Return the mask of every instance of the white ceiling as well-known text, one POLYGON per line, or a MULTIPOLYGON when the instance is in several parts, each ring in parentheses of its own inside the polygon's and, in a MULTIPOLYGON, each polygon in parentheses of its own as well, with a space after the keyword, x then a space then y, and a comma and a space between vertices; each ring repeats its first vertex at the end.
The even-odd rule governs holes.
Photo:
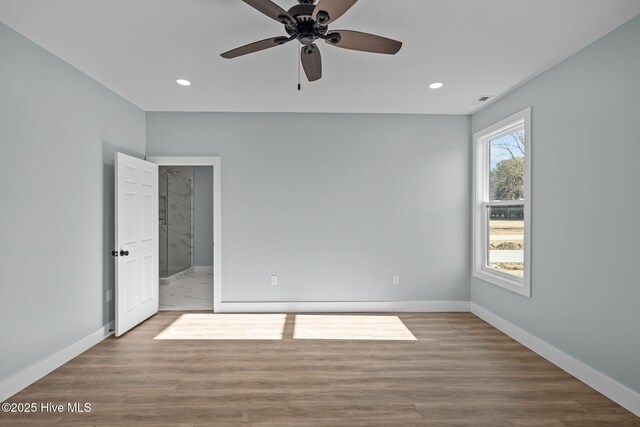
MULTIPOLYGON (((334 29, 351 29, 374 33, 403 41, 403 48, 397 56, 376 55, 340 49, 320 43, 324 66, 324 79, 314 83, 303 82, 303 92, 296 91, 298 42, 232 60, 221 59, 219 53, 264 38, 285 35, 282 26, 237 0, 0 0, 0 20, 145 110, 151 111, 332 112, 467 114, 479 108, 471 103, 482 95, 502 95, 569 56, 640 13, 640 0, 363 0, 330 27, 334 29), (437 91, 427 89, 428 82, 443 81, 447 86, 437 91), (175 78, 190 79, 194 84, 186 89, 175 84, 175 78)), ((286 10, 295 4, 295 0, 274 0, 286 10)))

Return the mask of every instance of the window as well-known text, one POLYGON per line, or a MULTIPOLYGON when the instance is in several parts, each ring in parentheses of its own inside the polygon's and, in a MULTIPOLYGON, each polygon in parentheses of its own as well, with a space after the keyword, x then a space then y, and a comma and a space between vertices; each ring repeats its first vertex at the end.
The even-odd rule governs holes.
POLYGON ((530 212, 531 190, 531 129, 530 124, 531 112, 529 108, 479 132, 474 135, 474 175, 473 250, 473 276, 530 298, 530 212))

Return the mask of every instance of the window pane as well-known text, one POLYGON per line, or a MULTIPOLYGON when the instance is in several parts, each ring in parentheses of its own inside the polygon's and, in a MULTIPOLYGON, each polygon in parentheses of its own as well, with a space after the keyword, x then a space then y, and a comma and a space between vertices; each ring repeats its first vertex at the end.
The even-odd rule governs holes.
POLYGON ((492 268, 505 273, 519 277, 523 277, 524 273, 524 206, 489 206, 487 214, 489 225, 489 246, 488 267, 492 268))
POLYGON ((524 173, 525 139, 524 130, 520 129, 511 133, 495 139, 489 143, 490 156, 489 188, 490 200, 524 200, 524 173))

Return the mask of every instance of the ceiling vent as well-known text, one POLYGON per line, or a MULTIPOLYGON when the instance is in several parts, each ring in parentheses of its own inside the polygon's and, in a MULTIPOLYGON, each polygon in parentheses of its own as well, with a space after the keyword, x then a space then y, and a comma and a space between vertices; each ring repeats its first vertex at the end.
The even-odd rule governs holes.
POLYGON ((482 95, 477 99, 472 102, 471 105, 476 106, 482 105, 485 104, 492 99, 493 99, 493 96, 489 95, 482 95))

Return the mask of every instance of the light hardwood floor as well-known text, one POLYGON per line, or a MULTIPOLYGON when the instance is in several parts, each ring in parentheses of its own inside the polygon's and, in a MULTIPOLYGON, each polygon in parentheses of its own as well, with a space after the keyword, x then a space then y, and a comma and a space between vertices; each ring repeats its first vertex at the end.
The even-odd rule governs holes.
POLYGON ((89 425, 179 425, 184 426, 249 424, 271 426, 417 426, 640 426, 640 419, 471 314, 397 314, 417 340, 294 340, 294 315, 287 316, 282 340, 198 340, 154 339, 184 313, 165 312, 157 315, 120 338, 109 338, 8 400, 12 402, 90 402, 93 411, 82 414, 0 414, 0 426, 89 425))

